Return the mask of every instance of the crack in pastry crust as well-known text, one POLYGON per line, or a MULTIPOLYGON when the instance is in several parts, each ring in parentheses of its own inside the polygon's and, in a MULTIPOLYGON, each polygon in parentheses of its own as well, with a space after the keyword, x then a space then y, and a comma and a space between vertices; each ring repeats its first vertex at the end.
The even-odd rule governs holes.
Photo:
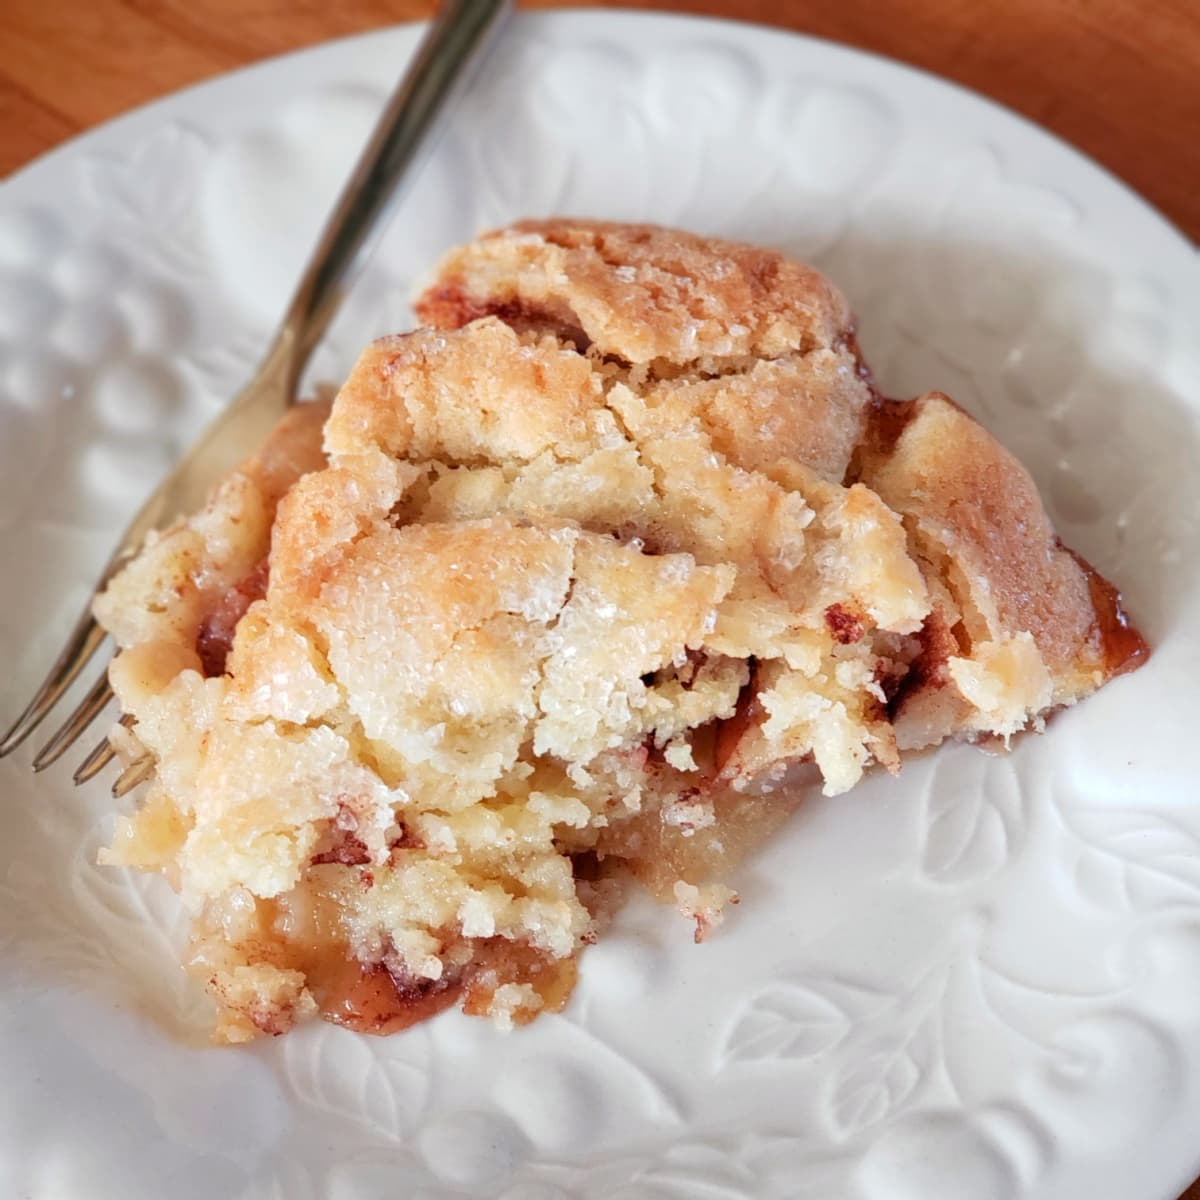
POLYGON ((281 1033, 312 1012, 368 1032, 391 1033, 454 1003, 510 1026, 567 1003, 579 948, 595 940, 627 871, 709 931, 736 896, 722 883, 740 855, 780 827, 806 778, 843 792, 873 763, 897 771, 900 751, 954 737, 1006 739, 1145 658, 1111 588, 1057 542, 1029 476, 987 433, 937 393, 898 405, 876 395, 859 355, 847 304, 820 274, 766 250, 650 227, 561 220, 523 223, 451 252, 417 307, 427 327, 369 345, 328 412, 302 408, 198 513, 152 541, 96 604, 122 649, 111 670, 115 691, 136 725, 117 747, 124 758, 152 755, 157 768, 136 814, 121 818, 106 861, 164 871, 196 915, 191 964, 217 1002, 222 1039, 281 1033))

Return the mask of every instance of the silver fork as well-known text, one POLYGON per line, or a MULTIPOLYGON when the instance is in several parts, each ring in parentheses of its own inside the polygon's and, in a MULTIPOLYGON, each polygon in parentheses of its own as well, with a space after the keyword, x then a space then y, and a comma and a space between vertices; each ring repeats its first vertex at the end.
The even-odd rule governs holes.
MULTIPOLYGON (((148 533, 201 506, 210 488, 264 439, 296 397, 301 372, 370 252, 374 237, 427 148, 448 104, 483 59, 513 5, 511 0, 451 0, 443 4, 378 122, 336 204, 266 356, 252 380, 211 425, 147 501, 124 532, 55 663, 20 717, 0 741, 0 758, 14 751, 48 715, 107 637, 92 615, 91 602, 140 547, 148 533)), ((112 697, 106 667, 74 711, 34 757, 33 769, 39 772, 59 759, 97 718, 112 697)), ((115 757, 106 737, 86 757, 73 776, 76 785, 92 778, 115 757)), ((129 789, 136 780, 136 763, 122 775, 113 791, 129 789)))

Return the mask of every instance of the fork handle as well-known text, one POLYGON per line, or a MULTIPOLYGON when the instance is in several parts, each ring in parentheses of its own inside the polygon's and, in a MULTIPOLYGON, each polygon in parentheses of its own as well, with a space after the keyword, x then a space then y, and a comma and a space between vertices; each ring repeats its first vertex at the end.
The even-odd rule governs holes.
POLYGON ((495 35, 513 8, 512 0, 447 0, 433 20, 404 77, 387 104, 333 210, 281 324, 276 344, 284 343, 290 353, 290 391, 293 395, 308 358, 330 323, 385 223, 382 219, 394 207, 438 133, 450 99, 459 92, 478 67, 495 35))

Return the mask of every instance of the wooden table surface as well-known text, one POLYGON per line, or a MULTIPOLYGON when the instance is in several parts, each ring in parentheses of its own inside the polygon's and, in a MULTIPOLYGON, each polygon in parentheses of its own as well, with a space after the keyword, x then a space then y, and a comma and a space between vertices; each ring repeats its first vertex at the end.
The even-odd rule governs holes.
MULTIPOLYGON (((1200 240, 1200 4, 1197 0, 1005 0, 1004 5, 962 0, 758 0, 694 0, 682 3, 623 2, 622 7, 660 8, 757 20, 856 45, 917 65, 991 96, 1072 142, 1143 194, 1194 241, 1200 240)), ((5 0, 0 6, 0 175, 6 175, 54 145, 106 119, 175 89, 252 61, 334 37, 429 15, 434 5, 426 0, 62 0, 5 0)), ((1200 1200, 1200 1181, 1187 1192, 1184 1200, 1200 1200)), ((554 6, 535 0, 528 7, 554 6)))
MULTIPOLYGON (((1143 194, 1196 242, 1200 237, 1200 0, 1006 0, 1001 4, 962 0, 698 0, 653 3, 623 0, 622 7, 660 8, 745 18, 796 29, 869 49, 915 64, 990 95, 1076 144, 1143 194)), ((56 143, 123 111, 183 86, 248 62, 338 36, 430 14, 432 0, 4 0, 0 5, 0 175, 6 174, 56 143)), ((531 0, 528 7, 553 7, 547 0, 531 0)))

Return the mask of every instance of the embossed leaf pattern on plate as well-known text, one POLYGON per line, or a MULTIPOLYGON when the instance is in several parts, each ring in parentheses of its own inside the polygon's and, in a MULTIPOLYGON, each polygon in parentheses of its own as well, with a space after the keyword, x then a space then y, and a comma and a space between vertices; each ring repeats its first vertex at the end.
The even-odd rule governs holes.
POLYGON ((1080 809, 1064 819, 1079 845, 1072 877, 1081 895, 1101 908, 1125 908, 1137 911, 1177 904, 1200 907, 1200 838, 1180 821, 1168 815, 1140 810, 1096 810, 1080 809))
POLYGON ((770 988, 756 996, 731 1029, 722 1048, 721 1057, 723 1064, 766 1061, 772 1063, 779 1059, 811 1057, 833 1047, 846 1032, 849 1022, 846 1013, 829 998, 813 988, 800 985, 781 985, 770 988))
POLYGON ((1009 757, 990 757, 962 747, 947 747, 935 764, 925 789, 921 862, 927 878, 954 885, 977 880, 998 871, 1018 848, 1023 833, 1020 782, 1009 757))
POLYGON ((430 1074, 427 1039, 419 1031, 404 1039, 398 1048, 377 1051, 370 1041, 339 1028, 319 1024, 306 1027, 286 1040, 282 1060, 291 1092, 304 1103, 333 1117, 366 1127, 372 1138, 396 1143, 411 1133, 427 1101, 430 1074))
POLYGON ((198 197, 210 148, 207 139, 192 127, 177 123, 165 124, 125 156, 85 155, 80 159, 85 188, 94 204, 123 225, 126 237, 137 238, 142 254, 169 274, 188 274, 202 268, 205 260, 198 218, 198 197))

